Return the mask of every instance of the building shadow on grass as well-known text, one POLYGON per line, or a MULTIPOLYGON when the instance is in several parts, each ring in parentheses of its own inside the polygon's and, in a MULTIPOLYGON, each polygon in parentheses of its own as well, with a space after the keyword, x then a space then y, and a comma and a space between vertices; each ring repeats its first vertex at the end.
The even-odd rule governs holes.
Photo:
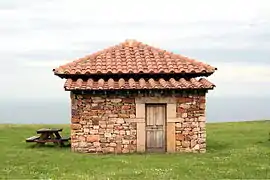
POLYGON ((211 140, 207 140, 206 144, 207 150, 207 152, 211 152, 222 151, 227 150, 231 148, 231 144, 230 144, 226 142, 216 141, 211 140))
POLYGON ((255 143, 256 145, 268 148, 270 148, 270 140, 268 139, 262 141, 258 141, 255 143))

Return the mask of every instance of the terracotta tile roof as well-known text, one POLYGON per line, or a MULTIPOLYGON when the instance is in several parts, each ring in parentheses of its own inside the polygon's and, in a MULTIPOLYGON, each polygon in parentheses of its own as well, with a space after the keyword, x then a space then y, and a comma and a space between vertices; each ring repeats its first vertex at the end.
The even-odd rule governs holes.
POLYGON ((104 74, 111 73, 115 74, 128 73, 206 73, 210 74, 214 72, 216 68, 204 63, 170 52, 157 48, 156 48, 135 40, 127 40, 124 42, 119 44, 100 51, 76 60, 61 66, 53 70, 56 75, 67 74, 104 74))
POLYGON ((89 78, 88 80, 76 79, 78 80, 67 79, 65 83, 64 87, 66 91, 73 90, 103 90, 132 89, 137 89, 135 90, 144 89, 211 89, 215 87, 216 86, 204 78, 202 78, 198 80, 194 78, 189 79, 191 80, 186 80, 183 78, 179 79, 181 80, 176 80, 172 78, 167 81, 162 78, 158 80, 151 79, 147 80, 146 80, 142 78, 137 81, 131 78, 132 79, 125 80, 122 78, 116 81, 112 79, 110 79, 106 81, 104 79, 100 79, 96 81, 92 80, 94 79, 89 78))

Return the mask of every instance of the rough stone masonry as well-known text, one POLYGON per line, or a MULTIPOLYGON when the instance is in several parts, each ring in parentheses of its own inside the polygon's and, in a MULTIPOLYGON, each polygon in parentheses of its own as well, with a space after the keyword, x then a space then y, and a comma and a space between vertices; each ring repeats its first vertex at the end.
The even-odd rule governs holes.
MULTIPOLYGON (((137 149, 138 134, 137 123, 132 120, 136 117, 136 96, 129 95, 123 96, 113 96, 107 95, 97 96, 85 94, 81 95, 78 95, 71 92, 72 111, 71 138, 71 145, 72 151, 78 152, 97 153, 130 153, 139 152, 137 149)), ((172 151, 179 152, 198 152, 202 153, 206 151, 205 106, 205 93, 200 94, 192 93, 194 94, 168 96, 176 102, 176 117, 177 121, 166 128, 169 134, 171 133, 170 138, 167 138, 167 144, 173 145, 172 151)))

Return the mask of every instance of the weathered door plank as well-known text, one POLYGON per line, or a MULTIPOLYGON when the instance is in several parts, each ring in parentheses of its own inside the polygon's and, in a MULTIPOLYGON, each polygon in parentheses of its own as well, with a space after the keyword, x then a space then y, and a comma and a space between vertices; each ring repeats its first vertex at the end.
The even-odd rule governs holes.
POLYGON ((146 105, 146 150, 149 152, 164 152, 166 147, 165 138, 166 133, 165 132, 166 112, 166 106, 161 104, 162 105, 156 105, 148 104, 150 105, 146 105))

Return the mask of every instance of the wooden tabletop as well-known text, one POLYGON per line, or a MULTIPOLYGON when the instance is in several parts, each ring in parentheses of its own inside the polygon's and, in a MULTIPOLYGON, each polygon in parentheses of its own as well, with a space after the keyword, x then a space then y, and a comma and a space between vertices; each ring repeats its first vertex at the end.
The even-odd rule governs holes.
POLYGON ((63 130, 62 128, 44 128, 37 130, 38 135, 39 133, 50 132, 59 132, 63 130))

